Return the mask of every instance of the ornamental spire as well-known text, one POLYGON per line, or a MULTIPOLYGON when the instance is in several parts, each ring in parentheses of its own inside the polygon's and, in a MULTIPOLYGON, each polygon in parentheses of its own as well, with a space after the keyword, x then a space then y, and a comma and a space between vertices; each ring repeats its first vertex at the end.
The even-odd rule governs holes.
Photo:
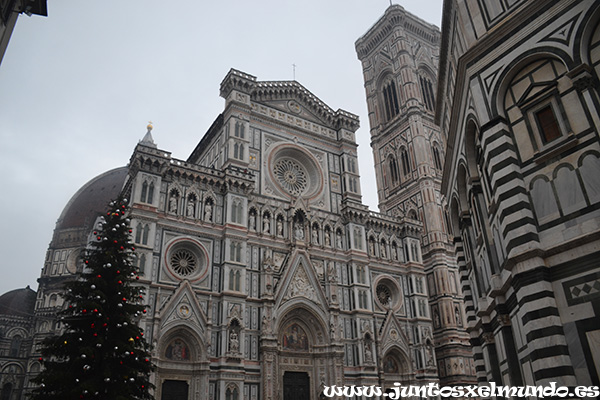
POLYGON ((150 147, 157 148, 157 146, 154 141, 151 132, 153 128, 153 126, 151 121, 150 120, 147 126, 147 131, 140 143, 150 147))

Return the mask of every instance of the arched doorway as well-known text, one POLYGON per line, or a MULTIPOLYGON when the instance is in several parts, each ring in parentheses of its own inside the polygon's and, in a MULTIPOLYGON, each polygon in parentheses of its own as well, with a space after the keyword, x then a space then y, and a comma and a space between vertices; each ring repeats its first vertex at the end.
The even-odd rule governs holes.
POLYGON ((209 369, 207 356, 204 344, 197 334, 186 326, 179 326, 168 331, 161 338, 157 348, 156 367, 156 398, 162 400, 191 400, 193 393, 202 393, 207 390, 209 369))
POLYGON ((393 387, 396 382, 400 383, 404 385, 413 383, 413 377, 411 373, 410 365, 404 352, 395 347, 387 351, 382 359, 381 369, 383 373, 384 381, 384 388, 387 389, 393 387))
POLYGON ((342 365, 343 352, 335 349, 331 344, 330 333, 326 328, 325 318, 320 311, 313 309, 306 299, 302 299, 281 308, 283 316, 276 321, 272 346, 268 347, 263 345, 263 354, 266 360, 273 359, 273 366, 269 365, 268 361, 262 366, 266 372, 263 376, 266 398, 271 393, 279 393, 283 395, 283 400, 317 400, 322 384, 336 381, 338 377, 343 376, 342 370, 336 372, 335 368, 342 365), (269 371, 273 371, 275 379, 269 380, 269 371), (335 362, 337 356, 341 359, 335 362))

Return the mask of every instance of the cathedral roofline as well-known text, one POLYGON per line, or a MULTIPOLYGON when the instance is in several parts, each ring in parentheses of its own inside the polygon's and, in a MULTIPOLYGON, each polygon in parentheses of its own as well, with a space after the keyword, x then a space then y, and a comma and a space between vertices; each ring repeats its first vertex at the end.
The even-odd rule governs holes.
POLYGON ((403 28, 422 39, 435 45, 438 45, 440 37, 440 31, 438 27, 421 19, 405 10, 402 6, 395 4, 387 8, 383 16, 363 35, 355 42, 355 46, 359 59, 366 57, 371 51, 381 44, 391 31, 399 27, 403 28))
POLYGON ((342 128, 348 129, 354 132, 360 127, 359 118, 357 115, 341 109, 335 111, 302 85, 295 80, 287 81, 257 81, 256 77, 238 70, 232 68, 220 84, 220 95, 226 100, 234 89, 250 96, 252 101, 263 102, 285 98, 296 100, 309 108, 332 128, 336 130, 342 128))

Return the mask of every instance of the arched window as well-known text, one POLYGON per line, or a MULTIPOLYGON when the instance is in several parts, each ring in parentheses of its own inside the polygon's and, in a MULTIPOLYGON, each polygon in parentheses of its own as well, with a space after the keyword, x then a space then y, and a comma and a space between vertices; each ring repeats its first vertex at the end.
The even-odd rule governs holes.
POLYGON ((143 227, 142 243, 143 245, 147 245, 148 243, 149 233, 150 229, 148 224, 145 224, 144 229, 143 227))
POLYGON ((141 237, 143 229, 143 227, 141 223, 138 223, 137 228, 136 226, 136 231, 135 242, 137 243, 141 243, 141 237))
POLYGON ((146 202, 147 193, 148 189, 148 184, 145 180, 142 185, 142 187, 140 199, 141 202, 146 202))
POLYGON ((233 157, 237 159, 237 158, 241 158, 239 156, 239 147, 238 143, 234 143, 234 153, 233 157))
POLYGON ((383 105, 384 107, 386 120, 388 121, 395 117, 395 116, 399 114, 399 104, 397 92, 395 84, 393 79, 389 78, 383 85, 382 89, 383 95, 383 105))
POLYGON ((238 400, 239 398, 239 393, 237 387, 235 387, 231 386, 227 388, 226 393, 226 400, 238 400))
POLYGON ((401 156, 402 170, 403 174, 405 177, 409 175, 410 171, 410 165, 409 161, 408 152, 403 146, 401 149, 401 156))
POLYGON ((20 352, 22 337, 18 335, 16 335, 12 338, 10 348, 10 357, 18 357, 20 352))
POLYGON ((442 170, 442 163, 439 149, 435 143, 432 149, 434 165, 435 165, 436 169, 441 170, 442 170))
POLYGON ((240 206, 239 201, 234 200, 232 203, 231 210, 231 218, 232 222, 236 223, 240 222, 238 219, 238 207, 240 206))
POLYGON ((389 154, 388 159, 388 166, 390 173, 391 182, 393 185, 397 184, 399 179, 398 172, 398 167, 397 162, 394 156, 389 154))
MULTIPOLYGON (((229 272, 229 290, 236 290, 234 289, 235 285, 235 273, 233 269, 232 268, 229 272)), ((232 244, 233 246, 233 243, 232 244)))
POLYGON ((144 274, 145 270, 146 260, 146 255, 144 254, 143 253, 140 257, 138 266, 139 272, 140 275, 144 274))
POLYGON ((148 203, 152 203, 153 201, 154 188, 154 184, 155 183, 151 182, 148 188, 148 193, 146 202, 148 203))
POLYGON ((242 138, 242 140, 245 136, 245 128, 244 124, 240 122, 236 122, 235 126, 234 135, 236 137, 242 138))
POLYGON ((234 290, 236 291, 240 291, 240 290, 241 272, 239 270, 235 272, 234 286, 234 290))
POLYGON ((423 97, 423 102, 425 105, 426 109, 430 111, 434 111, 435 105, 435 101, 434 97, 433 86, 431 82, 427 77, 419 76, 419 80, 423 97))

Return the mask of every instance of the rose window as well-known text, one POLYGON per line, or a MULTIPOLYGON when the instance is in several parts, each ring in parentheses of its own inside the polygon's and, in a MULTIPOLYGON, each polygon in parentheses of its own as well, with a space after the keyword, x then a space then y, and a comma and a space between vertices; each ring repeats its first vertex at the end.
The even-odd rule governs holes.
POLYGON ((377 298, 382 305, 386 306, 390 303, 391 297, 392 296, 391 291, 389 287, 383 284, 379 284, 376 289, 377 298))
POLYGON ((189 251, 185 249, 181 249, 174 252, 173 253, 170 258, 170 263, 173 270, 178 274, 184 276, 188 276, 195 272, 197 265, 197 259, 194 254, 189 251))
POLYGON ((305 191, 308 185, 307 173, 301 164, 293 160, 285 158, 277 161, 274 166, 274 173, 280 185, 288 192, 293 195, 299 196, 305 191))
POLYGON ((393 279, 390 277, 384 277, 378 280, 375 287, 375 295, 376 303, 383 309, 398 310, 402 304, 402 300, 401 291, 399 286, 395 279, 393 279))

